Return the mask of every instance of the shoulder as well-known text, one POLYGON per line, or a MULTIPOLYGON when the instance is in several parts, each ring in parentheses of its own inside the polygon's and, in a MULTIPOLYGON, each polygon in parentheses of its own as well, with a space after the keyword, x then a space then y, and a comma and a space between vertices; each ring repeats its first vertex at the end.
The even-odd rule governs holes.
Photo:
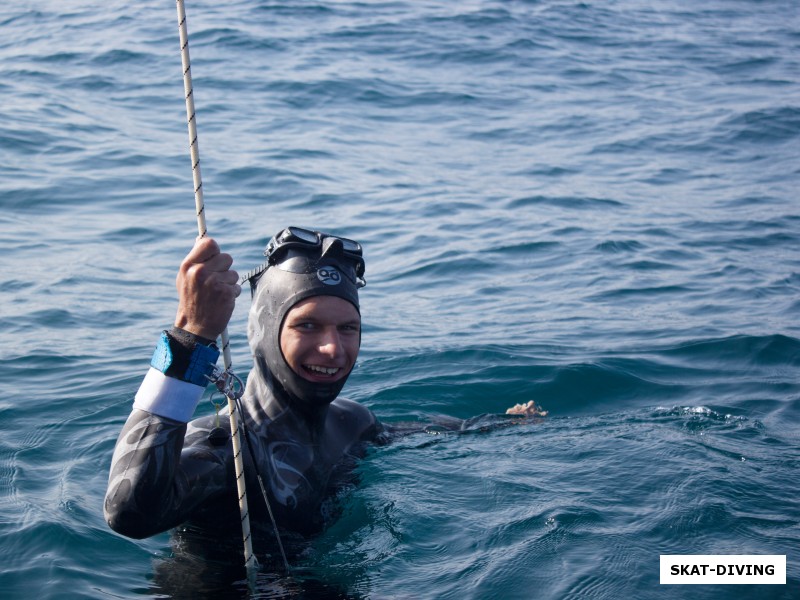
POLYGON ((348 430, 351 434, 355 434, 359 439, 366 440, 372 439, 378 432, 380 425, 378 420, 372 411, 357 402, 343 398, 337 398, 330 406, 329 419, 339 427, 348 430))
POLYGON ((344 398, 337 398, 330 404, 330 410, 335 414, 341 418, 350 418, 370 421, 375 421, 376 417, 369 409, 355 401, 344 398))

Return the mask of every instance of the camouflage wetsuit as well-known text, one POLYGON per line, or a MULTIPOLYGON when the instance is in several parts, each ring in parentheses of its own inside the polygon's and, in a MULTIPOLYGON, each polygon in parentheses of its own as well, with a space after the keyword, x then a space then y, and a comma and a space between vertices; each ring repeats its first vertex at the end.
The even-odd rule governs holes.
MULTIPOLYGON (((215 425, 215 416, 209 416, 185 423, 134 408, 120 434, 114 453, 105 504, 106 519, 113 529, 129 537, 142 538, 169 529, 187 521, 206 523, 218 521, 226 514, 239 518, 232 450, 228 435, 217 445, 209 439, 209 432, 215 425)), ((251 374, 242 403, 251 446, 257 465, 253 466, 249 451, 243 451, 250 508, 254 519, 267 517, 255 475, 257 469, 263 480, 279 526, 296 531, 317 530, 324 520, 323 503, 339 469, 346 468, 349 459, 362 452, 364 442, 374 440, 381 428, 371 411, 354 402, 339 398, 312 416, 300 413, 275 395, 255 368, 251 374)), ((220 416, 219 424, 229 433, 229 422, 226 409, 220 416)))

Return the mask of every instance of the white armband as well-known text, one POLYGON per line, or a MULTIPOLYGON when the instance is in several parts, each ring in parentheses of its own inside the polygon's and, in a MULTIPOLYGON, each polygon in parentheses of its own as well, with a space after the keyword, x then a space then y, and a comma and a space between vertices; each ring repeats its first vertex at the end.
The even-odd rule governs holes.
POLYGON ((151 367, 145 377, 135 397, 133 407, 157 415, 186 423, 190 421, 198 404, 206 388, 165 375, 157 369, 151 367))

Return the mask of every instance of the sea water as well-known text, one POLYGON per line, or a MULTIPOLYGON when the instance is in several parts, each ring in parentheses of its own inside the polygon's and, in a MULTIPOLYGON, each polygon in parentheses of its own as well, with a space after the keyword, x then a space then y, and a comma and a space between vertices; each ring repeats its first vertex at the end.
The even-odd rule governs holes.
MULTIPOLYGON (((477 598, 800 598, 800 209, 800 6, 793 0, 640 0, 188 1, 187 10, 208 227, 242 273, 259 264, 267 238, 290 223, 357 238, 365 246, 368 285, 362 292, 364 330, 361 356, 344 392, 387 422, 426 422, 438 414, 467 419, 535 399, 550 415, 503 428, 477 426, 461 433, 416 433, 371 451, 358 467, 359 484, 338 497, 340 516, 294 558, 292 578, 265 568, 250 592, 242 581, 218 583, 219 565, 181 555, 169 533, 136 542, 108 530, 101 508, 113 448, 161 329, 170 326, 175 309, 174 273, 197 235, 175 2, 46 1, 5 3, 0 9, 0 326, 4 351, 0 405, 0 594, 4 598, 477 598), (787 585, 667 586, 658 583, 661 554, 786 554, 787 585)), ((249 368, 245 292, 230 324, 235 367, 244 376, 249 368)), ((205 400, 197 414, 214 410, 205 400)))

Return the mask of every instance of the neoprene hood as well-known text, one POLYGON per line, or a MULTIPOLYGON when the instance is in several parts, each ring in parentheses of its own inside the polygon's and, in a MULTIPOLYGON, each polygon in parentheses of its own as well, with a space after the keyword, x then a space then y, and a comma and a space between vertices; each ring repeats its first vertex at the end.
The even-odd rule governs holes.
MULTIPOLYGON (((287 363, 281 350, 280 336, 283 323, 289 310, 299 302, 313 296, 330 295, 349 301, 360 314, 358 290, 364 283, 360 276, 356 276, 352 256, 345 252, 341 239, 319 233, 319 244, 295 245, 271 256, 264 269, 250 279, 253 295, 248 324, 248 338, 259 374, 276 395, 288 396, 287 400, 307 409, 316 409, 326 406, 338 396, 350 373, 330 384, 312 382, 295 373, 287 363)), ((363 259, 361 259, 360 274, 363 274, 363 259)))

